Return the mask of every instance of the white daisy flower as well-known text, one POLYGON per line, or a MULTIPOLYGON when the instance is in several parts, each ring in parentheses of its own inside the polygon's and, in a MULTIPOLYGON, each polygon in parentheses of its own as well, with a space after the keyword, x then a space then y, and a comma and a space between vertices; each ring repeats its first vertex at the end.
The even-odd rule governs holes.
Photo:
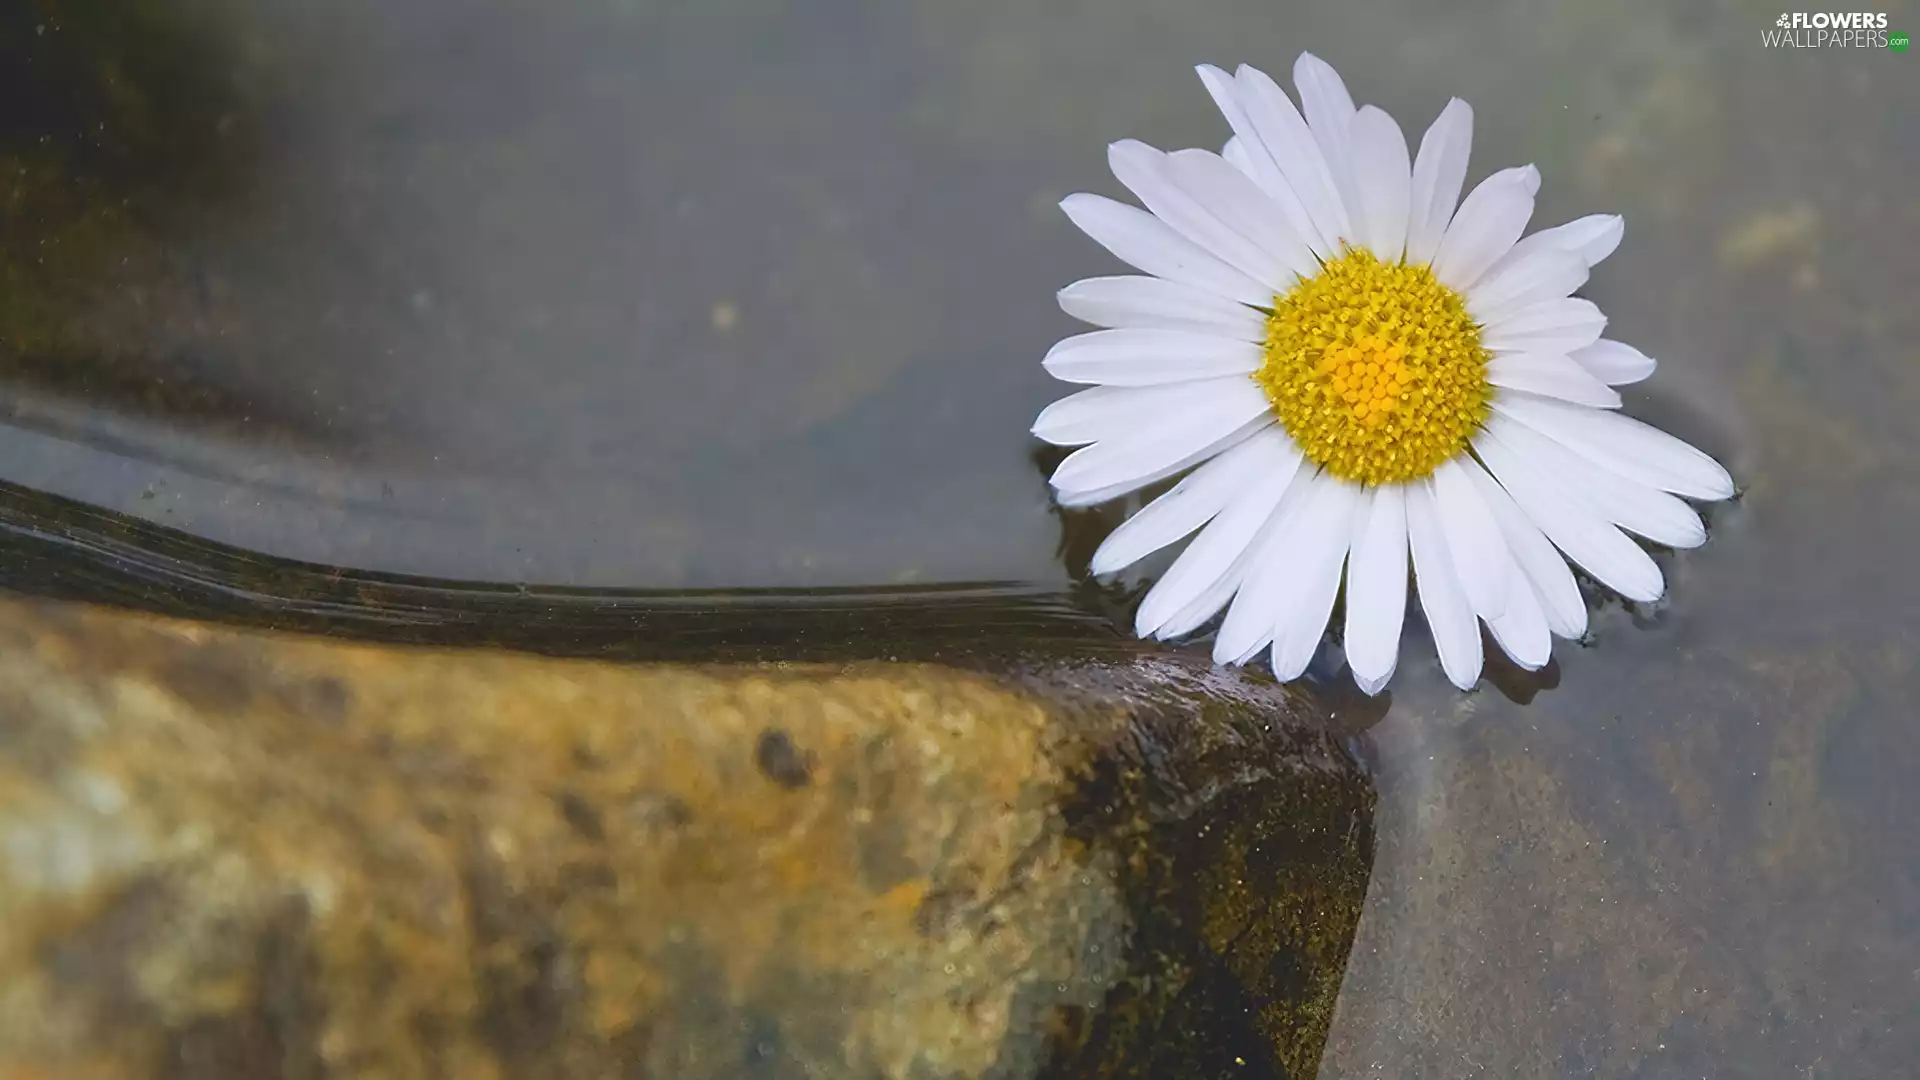
POLYGON ((1109 574, 1192 534, 1193 538, 1139 605, 1136 632, 1164 639, 1188 635, 1226 608, 1213 649, 1219 663, 1247 663, 1266 649, 1279 679, 1298 678, 1314 655, 1345 580, 1345 653, 1358 685, 1376 694, 1395 673, 1410 570, 1446 676, 1463 690, 1476 684, 1482 667, 1480 620, 1515 663, 1536 670, 1550 659, 1551 636, 1581 637, 1588 614, 1567 560, 1630 600, 1651 601, 1664 591, 1661 570, 1627 532, 1670 547, 1694 547, 1706 539, 1700 516, 1682 499, 1723 500, 1735 490, 1726 469, 1692 446, 1619 413, 1616 386, 1647 378, 1655 362, 1631 346, 1601 337, 1607 319, 1593 303, 1570 296, 1622 239, 1622 219, 1598 214, 1523 237, 1540 180, 1533 166, 1496 171, 1460 200, 1471 144, 1472 110, 1452 99, 1411 154, 1398 124, 1376 106, 1357 108, 1332 67, 1305 53, 1293 69, 1300 107, 1261 70, 1197 69, 1234 133, 1220 155, 1195 148, 1166 153, 1133 140, 1109 147, 1111 169, 1146 209, 1083 193, 1062 202, 1074 224, 1144 275, 1083 279, 1058 294, 1065 312, 1101 328, 1057 343, 1043 364, 1059 380, 1092 386, 1046 407, 1032 430, 1046 442, 1076 447, 1050 478, 1062 506, 1090 506, 1193 468, 1193 472, 1115 529, 1092 558, 1094 573, 1109 574))

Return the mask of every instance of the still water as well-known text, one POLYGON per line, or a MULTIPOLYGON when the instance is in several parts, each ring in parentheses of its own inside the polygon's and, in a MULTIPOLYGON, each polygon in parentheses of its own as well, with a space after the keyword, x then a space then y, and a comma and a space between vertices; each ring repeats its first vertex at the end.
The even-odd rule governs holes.
POLYGON ((1539 164, 1541 225, 1600 210, 1626 214, 1627 241, 1585 290, 1662 368, 1626 407, 1709 450, 1732 468, 1744 498, 1709 511, 1709 545, 1663 559, 1670 597, 1638 609, 1596 595, 1592 637, 1536 676, 1499 667, 1469 696, 1448 688, 1415 626, 1390 697, 1365 703, 1320 671, 1378 776, 1378 857, 1322 1075, 1905 1076, 1920 1050, 1920 665, 1920 584, 1908 552, 1920 515, 1920 202, 1920 59, 1880 49, 1763 49, 1777 11, 1733 3, 1527 4, 1021 3, 532 2, 34 2, 0 12, 1 68, 0 478, 283 558, 445 578, 670 589, 1014 581, 1064 593, 1105 518, 1056 516, 1026 427, 1059 391, 1037 360, 1072 324, 1051 303, 1056 287, 1114 267, 1054 206, 1075 189, 1121 194, 1103 168, 1108 140, 1216 146, 1227 134, 1190 69, 1199 60, 1283 69, 1305 47, 1338 65, 1355 91, 1419 130, 1453 94, 1477 106, 1473 179, 1508 163, 1539 164))

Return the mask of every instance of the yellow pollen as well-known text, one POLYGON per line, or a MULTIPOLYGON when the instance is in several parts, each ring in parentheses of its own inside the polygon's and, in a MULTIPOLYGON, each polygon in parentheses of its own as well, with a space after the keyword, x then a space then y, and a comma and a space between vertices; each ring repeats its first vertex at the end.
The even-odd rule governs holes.
POLYGON ((1308 459, 1343 479, 1370 486, 1421 479, 1464 448, 1487 417, 1490 389, 1486 379, 1487 354, 1460 294, 1438 282, 1426 265, 1385 264, 1364 249, 1348 249, 1278 300, 1267 322, 1264 363, 1255 375, 1280 419, 1308 459))

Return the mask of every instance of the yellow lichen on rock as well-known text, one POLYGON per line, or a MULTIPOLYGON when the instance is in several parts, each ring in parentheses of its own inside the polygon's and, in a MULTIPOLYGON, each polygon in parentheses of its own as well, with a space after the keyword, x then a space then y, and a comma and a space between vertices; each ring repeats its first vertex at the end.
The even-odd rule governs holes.
POLYGON ((495 654, 403 650, 222 630, 111 613, 0 602, 0 706, 12 752, 0 757, 0 997, 0 1075, 145 1076, 200 1054, 206 1075, 300 1075, 299 1062, 330 1076, 486 1078, 535 1075, 720 1077, 758 1059, 840 1075, 980 1077, 1010 1053, 1038 1059, 1045 1012, 1058 1004, 1095 1004, 1115 973, 1123 918, 1113 885, 1066 836, 1054 807, 1067 780, 1049 749, 1050 717, 1035 701, 984 678, 924 667, 632 668, 495 654))

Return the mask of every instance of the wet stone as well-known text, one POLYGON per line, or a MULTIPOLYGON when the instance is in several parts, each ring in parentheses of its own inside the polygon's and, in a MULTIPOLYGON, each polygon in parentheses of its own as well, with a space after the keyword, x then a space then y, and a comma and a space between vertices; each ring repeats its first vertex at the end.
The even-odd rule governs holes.
POLYGON ((1303 698, 1181 659, 1138 654, 984 674, 918 664, 627 666, 476 650, 411 649, 233 629, 76 605, 0 600, 0 1048, 0 1077, 869 1077, 878 1078, 1311 1076, 1357 915, 1370 856, 1372 791, 1335 736, 1316 726, 1303 698))
POLYGON ((783 787, 795 789, 807 786, 811 779, 811 766, 808 756, 797 748, 785 731, 770 729, 763 732, 758 740, 755 755, 757 765, 766 778, 783 787))

